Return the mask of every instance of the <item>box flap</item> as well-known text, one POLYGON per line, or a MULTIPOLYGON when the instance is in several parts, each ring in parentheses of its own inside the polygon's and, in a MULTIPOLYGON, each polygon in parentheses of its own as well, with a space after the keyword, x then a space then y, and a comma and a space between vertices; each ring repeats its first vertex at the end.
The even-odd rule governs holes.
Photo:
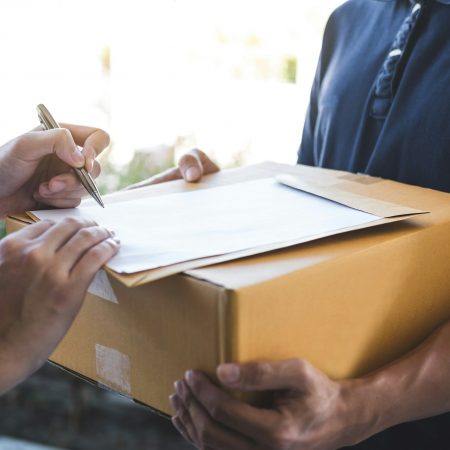
POLYGON ((301 177, 290 175, 277 175, 276 180, 281 184, 328 199, 340 204, 384 218, 388 218, 427 213, 430 211, 424 211, 400 205, 394 203, 347 191, 342 190, 336 185, 330 186, 326 186, 302 179, 301 177))

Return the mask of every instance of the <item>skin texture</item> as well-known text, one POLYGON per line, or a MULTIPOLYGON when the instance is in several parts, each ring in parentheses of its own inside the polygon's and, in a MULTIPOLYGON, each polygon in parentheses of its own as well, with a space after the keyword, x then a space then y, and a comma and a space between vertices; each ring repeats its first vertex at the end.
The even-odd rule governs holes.
MULTIPOLYGON (((0 343, 0 394, 6 392, 39 368, 53 351, 68 329, 81 306, 87 289, 95 274, 119 250, 119 241, 113 237, 113 233, 89 221, 68 219, 56 225, 47 221, 28 226, 0 241, 0 343)), ((93 128, 70 125, 65 129, 29 132, 0 147, 0 218, 11 212, 31 210, 42 206, 69 207, 77 206, 85 192, 72 171, 72 167, 86 167, 95 177, 101 170, 93 158, 109 144, 109 137, 104 131, 93 128)))
MULTIPOLYGON (((197 448, 204 450, 304 450, 333 450, 356 444, 385 429, 398 424, 436 415, 450 411, 450 322, 447 322, 418 347, 407 355, 373 373, 361 378, 334 381, 306 361, 298 359, 272 362, 257 362, 246 364, 226 364, 218 367, 216 375, 218 381, 212 380, 203 373, 191 370, 187 371, 184 378, 175 382, 175 391, 170 400, 175 412, 172 422, 182 435, 197 448), (228 391, 259 391, 270 395, 271 403, 264 408, 253 407, 230 396, 228 391)), ((187 182, 187 171, 185 166, 172 169, 165 175, 150 179, 151 184, 183 177, 187 182)), ((196 170, 195 175, 209 172, 200 164, 209 159, 203 152, 201 157, 187 160, 196 170)))
POLYGON ((177 166, 169 169, 148 179, 128 187, 127 189, 131 189, 176 180, 183 179, 188 182, 197 182, 201 180, 202 176, 214 173, 220 170, 218 166, 202 151, 197 149, 193 149, 181 157, 177 166))
POLYGON ((66 128, 44 131, 31 131, 20 136, 0 147, 0 180, 8 180, 0 184, 0 219, 8 214, 52 206, 53 207, 68 208, 77 206, 86 192, 71 169, 73 167, 85 167, 94 177, 100 174, 100 165, 95 161, 95 157, 109 145, 109 135, 102 130, 84 126, 61 124, 66 128))
POLYGON ((200 372, 188 371, 184 379, 175 383, 176 392, 169 398, 176 412, 172 421, 183 436, 199 449, 229 450, 251 450, 262 449, 285 450, 332 450, 358 443, 387 428, 401 423, 428 417, 450 411, 450 321, 439 329, 423 344, 399 360, 365 377, 337 382, 330 379, 323 373, 304 360, 295 360, 221 365, 217 370, 218 385, 200 372), (265 391, 271 393, 272 401, 267 408, 256 408, 232 398, 224 389, 235 391, 265 391))
POLYGON ((109 230, 96 226, 93 222, 68 219, 56 225, 46 221, 31 225, 7 237, 0 242, 0 286, 2 287, 0 297, 0 358, 2 366, 0 377, 0 393, 4 393, 29 376, 42 365, 66 333, 82 304, 87 288, 98 270, 117 252, 119 245, 109 230))

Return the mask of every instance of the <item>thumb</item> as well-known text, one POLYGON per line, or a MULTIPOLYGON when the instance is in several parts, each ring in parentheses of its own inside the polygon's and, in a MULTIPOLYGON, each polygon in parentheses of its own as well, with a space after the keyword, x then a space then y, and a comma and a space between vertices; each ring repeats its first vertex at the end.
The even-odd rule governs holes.
POLYGON ((307 381, 309 369, 309 364, 303 360, 297 359, 272 362, 261 362, 241 364, 223 364, 218 367, 217 371, 217 375, 221 383, 229 388, 248 391, 284 390, 289 389, 301 389, 307 381))
POLYGON ((75 143, 70 131, 66 129, 61 128, 42 131, 34 131, 27 133, 19 138, 19 145, 16 146, 16 157, 27 162, 38 162, 44 157, 48 155, 54 154, 62 161, 70 166, 79 168, 85 166, 85 158, 80 150, 75 143))

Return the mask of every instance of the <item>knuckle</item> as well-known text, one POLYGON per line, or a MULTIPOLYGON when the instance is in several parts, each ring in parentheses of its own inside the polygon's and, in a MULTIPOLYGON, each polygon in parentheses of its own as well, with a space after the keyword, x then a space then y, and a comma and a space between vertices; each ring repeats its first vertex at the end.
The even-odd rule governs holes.
MULTIPOLYGON (((106 238, 103 244, 107 246, 108 254, 114 253, 118 248, 118 245, 110 238, 106 238)), ((105 255, 105 252, 102 252, 103 255, 105 255)))
POLYGON ((44 263, 46 259, 46 253, 44 247, 35 245, 28 248, 24 253, 24 257, 27 264, 32 266, 33 267, 41 267, 44 263))
POLYGON ((103 263, 104 257, 105 252, 100 245, 97 245, 89 250, 89 254, 91 262, 96 265, 99 265, 103 263))
POLYGON ((70 132, 67 128, 61 128, 56 130, 57 134, 57 138, 63 143, 71 143, 72 141, 72 136, 70 132))
POLYGON ((0 244, 0 253, 3 255, 10 255, 16 253, 17 250, 21 248, 23 244, 17 237, 13 236, 10 236, 3 239, 0 244))
POLYGON ((91 228, 81 228, 77 233, 77 237, 81 239, 86 242, 91 242, 95 236, 95 235, 98 230, 99 229, 91 228))
POLYGON ((193 149, 192 148, 191 153, 196 156, 198 156, 196 157, 202 161, 208 160, 209 159, 205 152, 197 148, 193 149))
POLYGON ((62 226, 66 228, 77 228, 82 226, 83 224, 82 220, 79 219, 74 217, 65 217, 62 222, 62 226))
POLYGON ((290 360, 289 359, 288 363, 295 371, 299 373, 303 373, 304 372, 306 368, 306 364, 305 360, 298 358, 290 360))
POLYGON ((195 156, 191 153, 186 153, 180 158, 179 163, 180 166, 190 166, 196 164, 198 164, 198 162, 195 156))
POLYGON ((272 432, 270 438, 273 446, 278 450, 291 450, 296 442, 297 435, 295 427, 290 421, 286 421, 280 425, 277 429, 272 432))
POLYGON ((62 270, 60 265, 52 264, 43 276, 44 281, 46 284, 59 291, 64 291, 67 286, 66 282, 67 280, 66 273, 62 270))
POLYGON ((108 147, 111 141, 110 135, 104 130, 102 129, 98 129, 98 132, 102 134, 104 142, 104 146, 105 148, 108 147))
POLYGON ((262 363, 257 363, 249 365, 243 373, 243 379, 244 383, 251 383, 257 385, 261 384, 271 372, 271 367, 269 363, 261 362, 262 363))

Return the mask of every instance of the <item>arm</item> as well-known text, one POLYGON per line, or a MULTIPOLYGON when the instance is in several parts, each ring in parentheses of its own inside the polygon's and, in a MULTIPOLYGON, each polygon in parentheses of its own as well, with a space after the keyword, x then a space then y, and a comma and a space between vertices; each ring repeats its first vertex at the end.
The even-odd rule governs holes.
POLYGON ((343 383, 344 389, 355 404, 353 408, 356 411, 363 409, 369 395, 374 425, 374 429, 372 434, 397 424, 436 415, 450 411, 450 322, 447 322, 421 345, 399 360, 363 378, 343 383))
POLYGON ((132 189, 150 185, 182 179, 188 182, 196 182, 200 181, 203 175, 214 173, 220 170, 218 166, 202 151, 197 149, 194 149, 183 155, 180 159, 177 166, 169 169, 161 173, 126 188, 128 189, 132 189))
POLYGON ((268 363, 228 364, 218 367, 217 375, 223 387, 234 390, 255 391, 272 391, 273 403, 269 409, 254 408, 230 397, 226 392, 212 384, 202 373, 189 371, 185 379, 176 383, 176 392, 170 399, 177 412, 173 419, 174 424, 186 438, 200 448, 209 446, 217 450, 232 448, 255 450, 262 447, 277 450, 290 449, 333 450, 344 446, 353 445, 387 428, 400 423, 439 414, 450 410, 450 322, 447 322, 419 347, 395 362, 364 377, 335 382, 305 361, 295 360, 268 363))
MULTIPOLYGON (((3 239, 0 244, 0 394, 9 390, 43 364, 67 331, 81 306, 87 289, 95 274, 118 250, 119 244, 110 231, 98 226, 93 222, 68 219, 56 225, 47 221, 31 225, 3 239)), ((43 204, 59 207, 72 207, 78 205, 84 192, 70 168, 85 166, 94 176, 99 173, 99 166, 94 157, 109 144, 109 136, 101 130, 67 124, 67 129, 29 132, 0 147, 0 219, 8 213, 36 208, 43 204)))

